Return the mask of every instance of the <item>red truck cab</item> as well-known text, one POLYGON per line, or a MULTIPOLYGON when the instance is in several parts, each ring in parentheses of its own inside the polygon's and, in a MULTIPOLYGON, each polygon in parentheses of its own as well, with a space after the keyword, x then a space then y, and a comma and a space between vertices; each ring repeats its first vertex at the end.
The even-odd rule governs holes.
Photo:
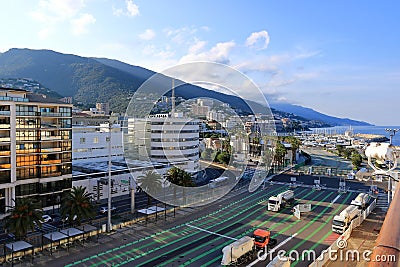
POLYGON ((270 231, 265 230, 261 229, 256 229, 253 234, 253 238, 255 239, 255 245, 259 248, 263 249, 269 244, 270 238, 270 231))

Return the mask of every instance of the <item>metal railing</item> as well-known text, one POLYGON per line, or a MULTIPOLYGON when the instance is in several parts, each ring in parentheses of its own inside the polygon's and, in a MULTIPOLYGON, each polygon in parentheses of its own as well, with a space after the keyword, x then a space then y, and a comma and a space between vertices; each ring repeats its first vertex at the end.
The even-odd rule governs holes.
POLYGON ((400 185, 398 185, 392 202, 391 203, 387 213, 384 221, 374 249, 371 258, 374 260, 370 262, 368 266, 371 267, 376 267, 385 266, 392 267, 399 266, 400 258, 400 185), (396 259, 393 261, 386 261, 386 259, 396 259))

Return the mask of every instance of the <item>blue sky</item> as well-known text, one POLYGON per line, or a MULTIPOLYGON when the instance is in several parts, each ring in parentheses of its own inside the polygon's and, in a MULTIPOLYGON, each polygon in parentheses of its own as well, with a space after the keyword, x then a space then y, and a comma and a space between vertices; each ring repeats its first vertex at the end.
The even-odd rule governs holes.
POLYGON ((260 87, 269 101, 284 101, 305 106, 330 115, 362 120, 379 125, 400 125, 398 102, 400 98, 400 21, 399 16, 400 2, 395 1, 224 1, 80 0, 48 0, 30 1, 3 1, 1 6, 0 27, 1 32, 0 53, 14 47, 38 49, 47 49, 84 56, 106 57, 158 71, 184 62, 208 60, 227 64, 245 73, 260 87))

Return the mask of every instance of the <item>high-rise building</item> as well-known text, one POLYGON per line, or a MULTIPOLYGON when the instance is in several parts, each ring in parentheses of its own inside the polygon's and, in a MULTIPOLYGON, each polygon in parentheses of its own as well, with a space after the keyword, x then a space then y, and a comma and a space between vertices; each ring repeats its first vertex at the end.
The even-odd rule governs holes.
POLYGON ((50 99, 43 95, 34 94, 24 90, 0 88, 0 217, 4 216, 7 206, 13 206, 15 198, 34 197, 41 201, 43 208, 50 208, 59 203, 63 192, 71 189, 72 181, 72 140, 72 105, 56 100, 50 99))
POLYGON ((145 119, 128 119, 128 133, 124 139, 124 144, 125 154, 128 158, 144 160, 149 159, 155 162, 179 166, 189 172, 195 172, 199 171, 199 121, 183 117, 182 114, 171 116, 167 114, 152 115, 145 119))

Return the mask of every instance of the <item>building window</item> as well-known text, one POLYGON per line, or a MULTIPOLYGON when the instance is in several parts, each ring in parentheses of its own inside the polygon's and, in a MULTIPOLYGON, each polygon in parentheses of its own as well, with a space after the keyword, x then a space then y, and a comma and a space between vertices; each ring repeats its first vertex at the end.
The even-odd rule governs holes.
POLYGON ((110 137, 106 137, 106 142, 109 142, 110 141, 110 137))
POLYGON ((80 144, 85 144, 86 140, 86 138, 80 138, 80 144))
POLYGON ((99 138, 98 137, 94 137, 93 142, 95 144, 99 143, 99 138))

